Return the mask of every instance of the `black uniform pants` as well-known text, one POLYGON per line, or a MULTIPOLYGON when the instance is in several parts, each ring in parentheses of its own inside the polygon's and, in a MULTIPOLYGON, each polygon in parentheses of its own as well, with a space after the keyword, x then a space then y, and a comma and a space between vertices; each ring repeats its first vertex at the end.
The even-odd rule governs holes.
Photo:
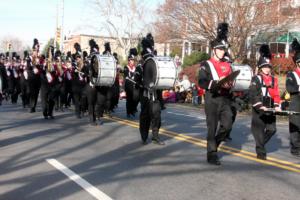
POLYGON ((76 116, 80 116, 82 111, 83 111, 82 99, 84 87, 84 85, 80 86, 81 85, 74 85, 72 88, 73 97, 75 106, 75 112, 76 116))
POLYGON ((9 79, 9 92, 11 95, 11 102, 13 103, 17 103, 18 97, 21 92, 20 80, 19 78, 15 78, 11 76, 9 79))
POLYGON ((58 84, 58 94, 55 98, 55 109, 57 110, 60 109, 58 108, 63 109, 63 106, 65 102, 64 98, 65 96, 65 86, 63 82, 56 83, 58 84))
POLYGON ((29 101, 30 103, 30 107, 31 109, 35 109, 37 104, 38 98, 40 87, 32 89, 31 89, 29 101))
POLYGON ((120 92, 120 88, 119 83, 115 83, 112 87, 113 93, 112 98, 112 102, 110 108, 111 112, 116 106, 117 108, 117 106, 119 102, 120 92))
POLYGON ((41 87, 41 83, 39 75, 34 75, 34 78, 29 80, 28 79, 29 95, 29 99, 30 107, 31 109, 35 109, 37 104, 39 92, 41 87))
POLYGON ((67 107, 70 106, 72 97, 72 82, 69 80, 64 80, 64 82, 62 84, 60 91, 60 108, 63 108, 63 106, 67 107))
MULTIPOLYGON (((231 107, 232 113, 232 124, 235 122, 237 114, 237 108, 236 107, 232 105, 231 107)), ((228 138, 229 138, 231 133, 232 129, 229 131, 228 132, 226 136, 228 138)))
POLYGON ((126 96, 126 107, 127 115, 134 114, 137 110, 137 106, 139 102, 139 90, 135 88, 132 86, 133 87, 129 87, 125 88, 126 96))
POLYGON ((205 98, 205 110, 207 127, 208 131, 207 138, 207 155, 208 157, 217 155, 217 149, 220 143, 225 140, 226 137, 232 128, 232 119, 231 100, 229 97, 217 96, 218 97, 213 96, 213 94, 209 92, 207 92, 205 98))
POLYGON ((296 153, 300 152, 300 130, 299 125, 300 127, 300 121, 299 116, 292 116, 294 115, 290 116, 290 121, 289 125, 290 133, 290 139, 291 151, 292 153, 296 153), (297 121, 297 123, 294 122, 297 121), (296 119, 293 119, 294 118, 296 119))
POLYGON ((97 99, 97 91, 95 87, 91 87, 88 83, 85 87, 84 92, 86 94, 88 105, 88 109, 90 122, 95 122, 96 120, 95 107, 97 99))
POLYGON ((150 126, 151 124, 152 126, 152 132, 153 138, 158 138, 159 136, 159 129, 161 125, 161 108, 160 101, 158 100, 152 101, 154 100, 149 100, 148 98, 143 96, 142 98, 141 96, 141 110, 139 124, 139 128, 142 140, 146 141, 148 137, 150 126))
POLYGON ((276 132, 276 116, 274 115, 269 115, 263 114, 253 109, 252 114, 251 130, 253 134, 256 144, 256 153, 260 155, 266 155, 266 152, 265 145, 271 138, 276 132))
POLYGON ((72 98, 74 102, 74 100, 72 88, 72 81, 68 80, 66 81, 65 94, 64 100, 65 102, 65 106, 71 106, 72 98))
POLYGON ((28 81, 23 77, 21 77, 20 82, 21 95, 23 108, 25 108, 29 103, 29 88, 28 81))
POLYGON ((49 116, 53 116, 53 111, 55 103, 55 100, 59 93, 59 90, 56 85, 51 87, 47 86, 42 86, 41 89, 41 104, 43 112, 43 114, 45 117, 49 116))
POLYGON ((99 116, 99 117, 103 116, 104 111, 108 111, 106 112, 110 113, 111 103, 113 95, 113 91, 111 87, 107 87, 105 86, 103 87, 96 87, 97 91, 97 100, 96 111, 99 116))
MULTIPOLYGON (((289 127, 290 137, 291 153, 296 153, 300 152, 300 115, 290 115, 289 120, 289 127)), ((300 111, 300 96, 298 95, 292 95, 289 109, 293 111, 300 111)))

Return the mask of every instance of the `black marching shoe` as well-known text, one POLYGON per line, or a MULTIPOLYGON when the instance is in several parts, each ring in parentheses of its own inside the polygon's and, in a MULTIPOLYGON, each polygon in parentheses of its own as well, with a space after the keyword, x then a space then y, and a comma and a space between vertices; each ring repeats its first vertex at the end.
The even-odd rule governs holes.
POLYGON ((149 144, 148 143, 147 140, 142 140, 142 144, 145 145, 149 144))
POLYGON ((48 116, 44 116, 44 119, 48 119, 48 116))
POLYGON ((35 108, 31 108, 30 113, 35 113, 35 111, 36 113, 35 108))
POLYGON ((154 144, 161 145, 165 145, 165 143, 158 137, 153 137, 152 140, 153 145, 154 144))
POLYGON ((216 165, 221 165, 221 163, 218 156, 216 155, 211 155, 207 157, 207 161, 209 164, 216 165))
POLYGON ((53 115, 50 115, 49 118, 51 119, 55 119, 53 115))
POLYGON ((267 160, 267 158, 265 154, 257 154, 257 159, 263 160, 267 160))

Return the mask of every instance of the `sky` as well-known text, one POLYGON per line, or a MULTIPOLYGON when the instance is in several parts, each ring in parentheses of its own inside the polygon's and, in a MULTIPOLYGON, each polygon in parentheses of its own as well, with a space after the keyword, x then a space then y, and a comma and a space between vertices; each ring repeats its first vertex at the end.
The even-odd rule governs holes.
MULTIPOLYGON (((33 38, 38 38, 42 44, 47 42, 51 37, 54 37, 56 26, 56 21, 57 5, 63 0, 0 0, 0 41, 6 37, 16 37, 23 41, 24 45, 32 45, 33 38)), ((94 16, 91 11, 91 6, 92 0, 64 0, 64 32, 66 35, 77 34, 102 34, 86 26, 93 22, 90 19, 94 16)), ((148 0, 146 5, 154 10, 165 1, 163 0, 148 0)), ((58 18, 61 22, 61 17, 58 18)))

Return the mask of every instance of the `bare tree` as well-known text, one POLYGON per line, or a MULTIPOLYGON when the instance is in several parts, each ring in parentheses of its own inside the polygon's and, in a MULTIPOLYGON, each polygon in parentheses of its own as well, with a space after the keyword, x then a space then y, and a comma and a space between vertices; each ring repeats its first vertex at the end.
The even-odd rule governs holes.
MULTIPOLYGON (((252 35, 256 35, 260 32, 263 32, 271 28, 277 27, 281 26, 281 29, 288 24, 289 19, 282 17, 282 13, 280 11, 280 1, 276 0, 269 4, 265 4, 264 1, 255 0, 251 1, 241 0, 231 0, 227 1, 221 0, 185 0, 181 1, 177 0, 166 0, 166 1, 159 11, 159 16, 157 24, 169 20, 168 24, 171 27, 167 27, 172 35, 172 29, 177 32, 177 37, 184 39, 194 39, 197 37, 207 40, 212 40, 216 35, 216 28, 218 23, 223 22, 227 22, 229 25, 229 36, 228 40, 231 45, 230 49, 232 57, 235 59, 242 60, 246 57, 247 52, 246 41, 252 35)), ((165 33, 163 33, 166 39, 165 33)))
POLYGON ((116 38, 118 46, 123 49, 126 56, 130 48, 137 45, 138 39, 144 32, 148 31, 151 26, 147 26, 146 14, 149 15, 149 11, 145 14, 148 11, 145 9, 146 1, 142 0, 137 1, 135 0, 94 0, 91 6, 92 6, 96 17, 98 29, 104 30, 112 37, 116 38))
POLYGON ((0 46, 0 51, 3 52, 8 51, 8 47, 9 43, 11 46, 10 50, 11 52, 15 51, 16 52, 21 53, 24 48, 23 43, 19 38, 10 36, 6 36, 1 39, 0 46))
POLYGON ((155 37, 157 41, 162 42, 173 39, 182 39, 184 34, 183 31, 185 31, 186 24, 186 20, 183 8, 183 1, 173 0, 166 0, 164 4, 160 6, 157 10, 158 18, 156 22, 154 23, 155 37))

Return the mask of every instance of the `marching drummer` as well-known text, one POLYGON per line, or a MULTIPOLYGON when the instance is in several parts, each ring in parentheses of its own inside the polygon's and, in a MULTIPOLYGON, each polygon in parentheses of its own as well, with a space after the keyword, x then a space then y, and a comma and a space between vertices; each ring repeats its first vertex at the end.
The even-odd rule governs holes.
POLYGON ((218 157, 217 149, 221 142, 224 141, 231 129, 232 125, 231 95, 230 90, 232 86, 232 80, 219 86, 219 81, 223 78, 231 74, 232 72, 231 68, 229 63, 223 60, 225 52, 228 47, 227 37, 228 29, 228 23, 222 23, 218 25, 218 34, 215 40, 211 41, 211 45, 213 56, 208 60, 202 63, 199 72, 199 83, 200 87, 206 89, 205 102, 210 102, 205 104, 205 110, 207 127, 208 131, 207 136, 207 162, 211 164, 217 165, 221 164, 218 157))
MULTIPOLYGON (((286 88, 287 90, 290 94, 290 99, 291 99, 289 108, 290 110, 300 112, 300 45, 296 39, 295 39, 292 44, 292 48, 295 53, 293 59, 296 65, 296 67, 294 71, 290 71, 287 75, 286 80, 286 88)), ((290 139, 291 149, 291 154, 295 156, 300 156, 300 116, 298 115, 290 115, 289 122, 290 139)))
POLYGON ((276 117, 274 114, 266 112, 269 109, 275 109, 275 111, 281 111, 280 104, 280 95, 278 86, 278 82, 277 78, 272 75, 271 55, 270 50, 268 45, 265 44, 260 47, 260 57, 258 63, 258 74, 253 77, 251 83, 249 93, 251 102, 253 107, 252 112, 252 117, 251 130, 253 134, 256 144, 256 148, 257 158, 263 160, 267 159, 265 146, 266 144, 276 132, 276 117))
POLYGON ((135 113, 137 112, 137 106, 139 102, 139 87, 133 82, 135 82, 136 72, 136 58, 138 54, 137 49, 135 48, 131 48, 129 54, 128 59, 128 63, 124 68, 125 91, 126 93, 126 106, 127 118, 134 117, 135 117, 135 113))
MULTIPOLYGON (((147 142, 150 126, 152 126, 152 143, 160 145, 166 144, 160 139, 159 135, 159 131, 161 124, 161 107, 160 102, 158 96, 158 90, 150 88, 149 89, 147 85, 143 85, 145 86, 140 90, 141 114, 140 112, 139 126, 142 142, 143 144, 147 144, 147 142)), ((154 40, 150 32, 142 41, 142 50, 141 54, 144 62, 147 58, 155 56, 153 53, 154 49, 154 40)), ((139 75, 136 79, 138 84, 142 85, 145 78, 143 76, 144 64, 137 67, 136 71, 139 75)))

